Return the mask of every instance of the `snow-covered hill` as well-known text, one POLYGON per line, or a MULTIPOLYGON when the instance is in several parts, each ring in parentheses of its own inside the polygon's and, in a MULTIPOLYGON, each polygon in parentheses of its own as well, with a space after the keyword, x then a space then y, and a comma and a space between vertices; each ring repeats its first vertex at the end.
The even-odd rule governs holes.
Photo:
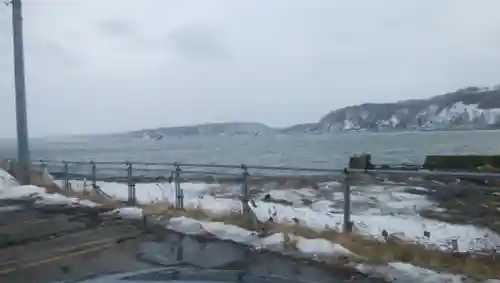
POLYGON ((409 100, 392 103, 374 104, 369 103, 342 108, 331 112, 323 117, 318 124, 311 126, 311 130, 318 132, 349 131, 383 131, 406 130, 452 130, 489 129, 500 128, 500 87, 488 88, 469 87, 455 92, 442 95, 423 100, 409 100))

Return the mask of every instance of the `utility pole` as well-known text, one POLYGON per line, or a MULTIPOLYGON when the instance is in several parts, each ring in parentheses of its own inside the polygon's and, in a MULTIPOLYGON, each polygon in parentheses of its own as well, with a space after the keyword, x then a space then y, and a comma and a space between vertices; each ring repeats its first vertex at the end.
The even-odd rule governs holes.
POLYGON ((26 185, 30 183, 30 170, 31 160, 29 147, 28 132, 26 97, 25 83, 24 62, 23 30, 22 15, 22 4, 21 0, 11 0, 12 10, 13 40, 15 82, 16 102, 17 141, 17 150, 18 178, 21 184, 26 185))

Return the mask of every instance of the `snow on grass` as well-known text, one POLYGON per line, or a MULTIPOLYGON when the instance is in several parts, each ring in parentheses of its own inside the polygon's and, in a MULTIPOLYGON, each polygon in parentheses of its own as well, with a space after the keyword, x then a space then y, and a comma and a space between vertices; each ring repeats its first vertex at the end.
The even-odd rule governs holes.
POLYGON ((74 197, 69 197, 59 194, 56 193, 50 194, 43 193, 38 195, 38 199, 36 200, 35 204, 40 205, 67 205, 74 206, 79 205, 77 206, 97 207, 100 205, 99 204, 91 201, 89 200, 81 199, 74 197))
POLYGON ((45 188, 33 185, 21 185, 9 174, 3 170, 0 169, 0 180, 4 180, 0 184, 0 200, 34 200, 36 205, 65 205, 74 206, 76 205, 93 207, 99 205, 88 200, 67 197, 57 193, 51 194, 47 193, 45 188))
POLYGON ((236 212, 241 212, 241 202, 236 200, 230 199, 225 199, 217 198, 210 196, 204 196, 202 197, 198 197, 185 200, 184 204, 184 208, 188 210, 191 209, 198 209, 202 210, 207 213, 214 216, 219 215, 224 215, 236 212))
POLYGON ((308 239, 301 237, 296 237, 301 240, 297 242, 297 249, 304 254, 317 257, 318 253, 327 254, 331 255, 331 254, 348 256, 349 257, 354 255, 353 253, 341 245, 333 243, 324 239, 308 239))
POLYGON ((461 275, 456 275, 443 273, 439 273, 426 269, 414 266, 410 264, 398 262, 392 262, 385 265, 377 265, 377 266, 361 264, 355 266, 360 272, 385 279, 389 282, 400 283, 420 282, 425 283, 449 283, 470 282, 472 281, 465 281, 467 278, 461 275))
POLYGON ((4 200, 8 199, 13 200, 20 200, 45 194, 46 192, 44 188, 32 185, 16 185, 18 186, 4 187, 3 189, 0 193, 0 199, 4 199, 4 200))
MULTIPOLYGON (((175 202, 175 191, 173 185, 169 183, 138 183, 135 185, 136 191, 136 199, 141 203, 148 203, 158 201, 166 201, 175 202)), ((128 200, 128 185, 124 183, 97 181, 96 184, 100 189, 109 195, 117 199, 124 200, 128 200)), ((209 195, 213 188, 220 186, 218 185, 213 185, 202 183, 182 183, 181 185, 186 199, 209 195)), ((70 180, 71 189, 77 191, 91 191, 91 182, 78 180, 70 180)), ((58 186, 63 187, 63 180, 56 180, 55 182, 58 186)))
POLYGON ((304 204, 304 199, 313 199, 317 197, 316 192, 312 189, 308 189, 304 188, 304 189, 276 190, 271 190, 266 192, 259 195, 258 198, 263 198, 263 196, 269 194, 272 199, 276 200, 280 200, 292 203, 294 205, 299 205, 299 206, 304 204))
POLYGON ((170 219, 167 224, 166 227, 171 230, 179 232, 184 234, 191 235, 198 235, 203 233, 204 231, 201 223, 197 220, 191 218, 187 218, 182 216, 183 217, 178 217, 170 219))
POLYGON ((142 208, 134 207, 123 207, 107 212, 101 214, 104 215, 113 215, 129 219, 142 219, 143 217, 143 210, 142 208))
POLYGON ((0 191, 4 190, 4 189, 19 185, 18 181, 12 176, 7 172, 4 170, 0 169, 0 191))
MULTIPOLYGON (((458 244, 458 251, 465 252, 472 250, 490 250, 500 245, 500 236, 489 230, 468 225, 449 224, 444 222, 420 217, 418 211, 422 209, 433 207, 433 203, 424 196, 410 194, 405 191, 408 187, 400 186, 352 186, 352 214, 351 219, 354 223, 355 232, 365 236, 373 237, 379 240, 383 241, 382 231, 386 230, 390 234, 396 234, 408 241, 446 250, 450 250, 452 241, 456 240, 458 244), (428 240, 424 235, 424 231, 428 231, 432 234, 428 240)), ((256 201, 257 207, 251 207, 259 220, 265 222, 271 216, 276 223, 292 223, 297 219, 300 225, 318 232, 326 230, 341 231, 343 224, 343 193, 337 191, 329 192, 328 189, 338 189, 340 185, 337 181, 324 184, 320 184, 320 191, 309 188, 284 190, 272 190, 258 194, 257 199, 263 199, 266 193, 273 199, 286 201, 294 205, 287 205, 262 201, 256 201), (311 200, 309 205, 304 204, 303 199, 311 200)), ((184 207, 188 210, 201 210, 212 216, 220 216, 242 211, 240 200, 212 196, 211 192, 219 190, 220 185, 216 184, 192 183, 181 183, 184 194, 184 207)), ((140 203, 163 202, 171 204, 175 202, 175 195, 173 185, 168 183, 137 183, 136 188, 137 199, 140 203)), ((96 182, 100 189, 110 195, 122 200, 128 199, 127 183, 96 182)), ((80 181, 71 181, 72 189, 77 190, 89 189, 90 182, 80 181)))
MULTIPOLYGON (((357 214, 366 214, 370 215, 377 214, 392 214, 396 213, 411 214, 415 214, 419 211, 425 209, 434 209, 436 205, 432 202, 422 195, 416 195, 405 192, 408 186, 384 186, 375 185, 371 186, 351 186, 351 201, 352 213, 357 214)), ((301 206, 312 201, 311 207, 316 211, 325 213, 343 211, 343 204, 344 194, 339 184, 331 184, 327 186, 321 185, 320 190, 308 189, 272 190, 260 194, 258 198, 263 199, 265 195, 269 195, 271 199, 279 201, 289 202, 294 206, 301 206)), ((415 190, 423 189, 425 188, 410 187, 415 190)))
MULTIPOLYGON (((390 234, 402 234, 406 238, 416 243, 420 243, 435 246, 444 249, 448 249, 452 240, 456 239, 458 243, 458 249, 462 252, 473 250, 491 249, 500 246, 500 236, 488 229, 480 228, 470 225, 457 225, 424 218, 417 215, 352 215, 351 219, 354 223, 354 229, 356 233, 376 238, 383 241, 382 231, 385 230, 390 234), (431 231, 431 236, 428 240, 423 234, 424 231, 431 231)), ((327 214, 319 213, 307 208, 295 208, 288 206, 278 204, 263 202, 256 202, 257 206, 252 208, 255 214, 259 220, 266 221, 271 216, 276 223, 293 223, 295 218, 299 221, 300 225, 319 232, 328 229, 332 229, 340 232, 343 225, 343 214, 339 213, 331 213, 327 214)))
MULTIPOLYGON (((213 215, 223 215, 241 211, 241 203, 233 199, 219 198, 209 195, 212 191, 217 189, 220 185, 213 185, 202 183, 181 183, 184 195, 184 205, 185 209, 201 209, 213 215)), ((137 201, 141 204, 146 204, 160 202, 168 203, 172 204, 175 203, 175 191, 173 185, 169 183, 137 183, 135 187, 137 201)), ((98 181, 96 184, 102 191, 114 198, 124 201, 128 199, 128 186, 124 183, 102 182, 98 181)), ((90 191, 91 182, 85 181, 78 181, 70 180, 72 190, 77 191, 90 191)), ((63 182, 59 180, 55 183, 62 187, 63 182)))

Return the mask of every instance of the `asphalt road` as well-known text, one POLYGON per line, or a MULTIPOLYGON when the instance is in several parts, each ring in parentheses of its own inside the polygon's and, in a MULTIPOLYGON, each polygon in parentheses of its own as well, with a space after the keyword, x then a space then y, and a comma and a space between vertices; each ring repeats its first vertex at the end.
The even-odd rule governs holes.
POLYGON ((94 274, 104 272, 118 272, 139 270, 152 267, 150 264, 137 260, 135 256, 139 247, 138 243, 147 239, 148 235, 137 224, 109 219, 100 219, 87 211, 83 213, 75 210, 56 213, 31 208, 26 206, 18 210, 0 211, 0 282, 21 282, 25 283, 36 282, 42 283, 81 278, 94 274))
POLYGON ((44 283, 87 278, 95 275, 144 270, 166 266, 179 265, 208 269, 244 270, 252 274, 267 276, 271 275, 299 279, 306 282, 381 282, 350 270, 326 267, 315 261, 299 261, 271 252, 258 252, 241 245, 228 241, 223 241, 210 237, 187 236, 167 230, 161 225, 149 219, 147 224, 141 221, 133 221, 99 217, 89 209, 34 209, 27 205, 20 209, 8 208, 0 205, 0 282, 44 283))

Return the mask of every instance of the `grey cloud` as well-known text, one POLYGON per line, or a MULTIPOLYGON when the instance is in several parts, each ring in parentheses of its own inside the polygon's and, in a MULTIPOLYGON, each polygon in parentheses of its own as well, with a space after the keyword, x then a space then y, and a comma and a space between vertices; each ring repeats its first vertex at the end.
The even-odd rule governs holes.
POLYGON ((105 35, 113 37, 124 38, 136 37, 138 32, 135 26, 132 22, 120 19, 107 19, 99 22, 97 26, 98 30, 105 35))
MULTIPOLYGON (((277 126, 316 120, 329 111, 350 104, 374 101, 390 101, 429 96, 472 85, 494 85, 500 83, 500 57, 497 51, 500 19, 497 15, 500 5, 499 0, 429 0, 411 1, 391 0, 358 2, 339 0, 207 1, 187 0, 179 1, 149 0, 139 5, 133 0, 82 0, 73 5, 25 5, 25 41, 30 134, 36 136, 53 134, 107 132, 149 127, 233 120, 254 120, 277 126)), ((0 129, 0 136, 15 136, 15 129, 10 12, 8 8, 0 12, 0 79, 0 118, 7 126, 0 129)))
POLYGON ((11 30, 12 28, 10 19, 5 16, 6 14, 3 10, 1 14, 0 12, 0 47, 1 49, 3 45, 4 46, 9 43, 11 44, 12 40, 11 30))
MULTIPOLYGON (((11 27, 10 21, 5 17, 5 18, 0 15, 0 66, 10 66, 12 59, 12 36, 10 31, 11 27)), ((0 67, 0 75, 11 71, 7 68, 0 67)))
POLYGON ((4 29, 0 28, 0 48, 4 48, 7 46, 13 45, 12 44, 12 38, 11 34, 4 29))
POLYGON ((28 64, 32 66, 35 65, 35 66, 39 64, 42 68, 46 68, 49 66, 66 67, 70 67, 74 66, 80 62, 77 55, 71 53, 71 51, 63 44, 58 42, 54 40, 39 40, 25 45, 25 51, 27 59, 31 59, 36 61, 32 63, 28 61, 28 64))
POLYGON ((117 40, 121 47, 131 48, 144 50, 149 51, 152 49, 164 48, 165 44, 164 40, 148 36, 141 32, 141 31, 133 21, 129 21, 122 19, 109 19, 100 21, 97 25, 97 29, 99 33, 107 37, 117 40))
POLYGON ((224 43, 223 32, 220 30, 201 25, 192 25, 188 26, 184 26, 176 29, 169 34, 169 41, 176 52, 184 57, 195 60, 200 59, 208 59, 212 60, 225 59, 229 57, 229 51, 224 43))
POLYGON ((495 48, 500 48, 500 29, 498 29, 490 34, 489 38, 487 40, 488 46, 495 48))

